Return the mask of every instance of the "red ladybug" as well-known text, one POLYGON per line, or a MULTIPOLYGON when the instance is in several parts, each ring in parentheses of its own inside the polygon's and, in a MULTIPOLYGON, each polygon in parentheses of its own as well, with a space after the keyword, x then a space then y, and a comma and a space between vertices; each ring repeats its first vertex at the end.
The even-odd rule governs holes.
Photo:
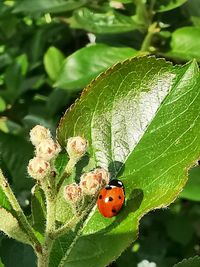
POLYGON ((123 184, 122 182, 116 179, 112 180, 111 180, 109 184, 104 188, 100 191, 97 202, 97 205, 100 212, 104 217, 110 218, 116 215, 121 209, 123 205, 125 198, 125 194, 123 184))

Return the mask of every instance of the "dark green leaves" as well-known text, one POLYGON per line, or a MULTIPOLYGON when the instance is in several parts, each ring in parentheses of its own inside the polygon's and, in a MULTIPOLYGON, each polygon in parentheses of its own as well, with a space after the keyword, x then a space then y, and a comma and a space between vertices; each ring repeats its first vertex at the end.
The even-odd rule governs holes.
POLYGON ((185 259, 181 262, 173 266, 176 267, 199 267, 200 265, 200 259, 197 255, 196 257, 190 258, 189 259, 185 259))
POLYGON ((32 13, 39 12, 43 13, 46 12, 57 13, 61 12, 70 11, 83 5, 86 3, 86 0, 73 1, 73 0, 66 1, 62 0, 61 1, 57 0, 50 0, 52 1, 44 0, 36 0, 33 2, 32 2, 28 0, 25 0, 21 1, 16 1, 15 4, 14 12, 23 12, 32 13))
POLYGON ((85 86, 94 78, 100 73, 119 61, 124 60, 135 55, 137 51, 131 48, 125 48, 111 47, 106 45, 100 44, 95 44, 97 45, 92 45, 81 49, 68 57, 65 61, 62 68, 59 76, 55 84, 56 87, 67 89, 81 88, 85 86))
POLYGON ((200 168, 199 166, 194 168, 189 172, 189 178, 187 183, 180 195, 183 198, 194 201, 200 201, 200 168))
POLYGON ((102 217, 94 207, 88 218, 80 229, 70 248, 63 253, 63 267, 80 267, 84 260, 85 266, 104 266, 118 257, 125 248, 137 237, 138 222, 142 216, 150 210, 168 205, 175 199, 187 180, 187 169, 199 158, 200 148, 199 140, 200 124, 199 114, 200 110, 199 103, 200 99, 199 88, 200 77, 198 68, 195 62, 189 64, 182 67, 175 67, 161 59, 157 60, 154 58, 142 57, 133 59, 117 65, 102 75, 85 90, 80 99, 65 115, 62 119, 58 131, 58 139, 64 146, 68 137, 79 135, 85 137, 89 142, 89 153, 96 165, 109 169, 114 177, 119 177, 124 182, 126 194, 126 203, 124 208, 118 216, 108 220, 102 217))
POLYGON ((156 1, 155 7, 156 5, 156 10, 159 12, 163 12, 171 10, 176 8, 182 5, 186 2, 188 1, 186 0, 164 0, 160 1, 156 1))

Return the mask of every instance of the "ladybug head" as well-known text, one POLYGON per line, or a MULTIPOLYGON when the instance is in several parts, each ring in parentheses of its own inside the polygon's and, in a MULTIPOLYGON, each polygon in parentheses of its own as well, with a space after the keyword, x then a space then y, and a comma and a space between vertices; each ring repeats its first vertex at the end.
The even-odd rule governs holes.
POLYGON ((114 179, 109 182, 109 186, 114 186, 118 187, 123 188, 123 184, 120 180, 114 179))

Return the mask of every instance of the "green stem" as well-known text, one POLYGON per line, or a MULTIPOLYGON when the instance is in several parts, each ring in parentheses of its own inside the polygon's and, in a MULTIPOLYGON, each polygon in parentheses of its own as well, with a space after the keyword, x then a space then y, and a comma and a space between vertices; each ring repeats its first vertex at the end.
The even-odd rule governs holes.
POLYGON ((58 193, 65 179, 69 177, 71 174, 77 162, 77 160, 70 158, 67 164, 64 172, 57 185, 56 189, 57 193, 58 193))
POLYGON ((57 202, 55 183, 54 179, 51 178, 53 177, 45 177, 47 178, 42 181, 41 185, 45 194, 46 198, 47 216, 46 222, 45 237, 44 243, 42 247, 42 253, 37 253, 38 261, 38 267, 48 267, 49 265, 49 260, 52 247, 55 239, 52 237, 54 233, 55 229, 56 219, 56 200, 57 202))
POLYGON ((33 247, 39 249, 41 246, 33 230, 21 208, 13 192, 10 187, 8 182, 4 176, 1 170, 0 171, 0 185, 2 189, 9 201, 12 207, 16 213, 17 217, 19 222, 26 232, 28 236, 33 247))
POLYGON ((141 52, 148 51, 149 51, 149 49, 151 45, 152 39, 155 33, 159 32, 160 29, 157 27, 157 23, 155 22, 153 23, 149 26, 147 34, 144 39, 140 50, 141 52))

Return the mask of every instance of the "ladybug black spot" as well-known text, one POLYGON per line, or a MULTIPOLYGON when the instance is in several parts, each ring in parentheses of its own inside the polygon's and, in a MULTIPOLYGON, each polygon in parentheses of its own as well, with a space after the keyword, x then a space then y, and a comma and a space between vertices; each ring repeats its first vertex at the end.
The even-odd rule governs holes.
POLYGON ((123 198, 119 195, 118 198, 121 199, 123 198))
POLYGON ((109 197, 109 200, 110 202, 114 200, 113 199, 112 197, 109 197))
POLYGON ((100 194, 99 199, 102 199, 102 195, 101 196, 100 194))
POLYGON ((112 213, 116 213, 116 209, 112 209, 112 213))
POLYGON ((113 188, 110 186, 106 186, 105 189, 107 190, 111 190, 113 188))

